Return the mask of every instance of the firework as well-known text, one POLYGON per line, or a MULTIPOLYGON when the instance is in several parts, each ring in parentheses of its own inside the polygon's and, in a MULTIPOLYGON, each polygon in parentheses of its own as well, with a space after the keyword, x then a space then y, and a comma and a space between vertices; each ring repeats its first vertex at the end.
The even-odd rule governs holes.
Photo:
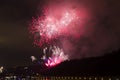
POLYGON ((82 21, 80 22, 80 18, 81 19, 83 18, 78 16, 81 14, 77 9, 69 8, 65 8, 67 9, 60 9, 59 14, 56 10, 52 12, 51 13, 51 9, 49 9, 45 11, 44 12, 44 16, 41 16, 36 19, 33 19, 33 23, 31 27, 30 33, 32 33, 34 37, 34 41, 35 39, 34 44, 40 46, 41 46, 45 44, 49 44, 52 40, 56 39, 61 36, 67 37, 65 36, 72 36, 70 35, 75 36, 79 34, 75 32, 77 31, 75 30, 79 31, 79 28, 77 28, 81 25, 78 25, 78 23, 81 23, 82 26, 82 21))
POLYGON ((57 7, 56 9, 54 5, 48 5, 47 4, 47 9, 46 6, 43 10, 43 15, 42 15, 35 19, 33 19, 32 26, 30 28, 30 33, 33 35, 34 39, 34 44, 40 47, 41 48, 43 48, 43 56, 40 58, 45 61, 45 65, 48 66, 53 66, 62 62, 70 58, 69 57, 68 55, 65 55, 64 50, 59 45, 55 45, 62 42, 60 40, 61 36, 65 38, 68 37, 80 37, 80 36, 79 32, 83 30, 81 27, 82 27, 84 22, 80 21, 85 18, 86 14, 85 10, 81 9, 81 10, 79 10, 80 8, 76 4, 68 2, 69 3, 61 4, 63 3, 58 4, 54 4, 58 6, 57 7), (75 4, 76 6, 77 7, 73 7, 75 4), (46 47, 46 45, 48 46, 49 44, 49 47, 46 47), (58 42, 56 41, 57 39, 58 41, 58 42))
MULTIPOLYGON (((51 57, 49 57, 45 63, 45 65, 49 67, 54 66, 66 60, 68 60, 68 56, 64 54, 64 51, 60 48, 56 46, 53 46, 51 49, 52 53, 51 57)), ((45 55, 44 54, 44 56, 45 56, 45 55)))

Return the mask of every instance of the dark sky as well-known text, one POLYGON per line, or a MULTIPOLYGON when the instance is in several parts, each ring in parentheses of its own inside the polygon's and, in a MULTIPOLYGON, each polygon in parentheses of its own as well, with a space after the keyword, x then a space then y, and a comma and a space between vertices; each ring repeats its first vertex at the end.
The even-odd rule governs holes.
MULTIPOLYGON (((30 57, 32 55, 38 56, 39 58, 40 53, 40 49, 36 47, 33 47, 32 43, 34 42, 29 38, 28 29, 30 20, 31 22, 32 17, 36 15, 38 8, 38 4, 40 7, 42 3, 43 5, 42 1, 38 0, 1 0, 0 3, 0 66, 10 67, 12 66, 25 65, 32 64, 30 57)), ((112 27, 116 27, 117 28, 112 28, 109 30, 115 29, 116 34, 119 36, 119 24, 120 18, 119 20, 120 14, 119 16, 120 12, 119 10, 120 6, 119 5, 120 1, 116 0, 103 0, 103 3, 105 3, 109 6, 108 7, 110 13, 109 16, 111 16, 110 20, 112 27)), ((96 4, 90 0, 93 4, 94 6, 95 4, 93 11, 95 11, 98 9, 96 4), (96 6, 96 10, 95 9, 96 6)), ((107 19, 102 19, 100 20, 104 20, 102 24, 109 18, 105 18, 107 19)), ((102 7, 101 5, 101 9, 105 7, 102 7)), ((107 12, 106 10, 105 14, 107 12)), ((102 13, 104 13, 103 11, 102 13)), ((98 24, 100 24, 99 22, 98 24)), ((97 12, 96 13, 97 15, 97 12)))
POLYGON ((38 48, 33 47, 32 43, 33 43, 31 39, 29 38, 28 29, 29 23, 32 18, 32 16, 34 16, 37 10, 38 2, 39 4, 40 0, 2 0, 4 1, 0 1, 0 66, 4 66, 7 67, 11 66, 26 65, 31 63, 30 56, 33 55, 39 55, 40 52, 38 48))

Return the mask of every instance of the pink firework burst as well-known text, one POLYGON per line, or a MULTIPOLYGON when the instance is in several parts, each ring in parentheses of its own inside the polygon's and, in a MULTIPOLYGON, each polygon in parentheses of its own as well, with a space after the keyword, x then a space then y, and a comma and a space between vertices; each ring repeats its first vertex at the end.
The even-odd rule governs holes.
POLYGON ((60 36, 65 36, 77 34, 78 36, 78 33, 76 33, 78 30, 78 24, 81 23, 82 25, 82 20, 80 23, 80 19, 81 19, 83 18, 78 16, 81 14, 83 16, 82 13, 81 13, 76 9, 68 8, 65 9, 59 8, 59 12, 58 10, 53 10, 55 9, 52 10, 48 8, 48 9, 44 11, 44 16, 38 17, 37 19, 33 19, 33 24, 32 24, 30 32, 34 35, 35 42, 33 42, 37 45, 42 46, 44 42, 45 43, 49 43, 52 40, 56 39, 60 36))
POLYGON ((54 46, 50 49, 52 50, 52 54, 50 58, 49 56, 49 58, 45 64, 46 66, 51 67, 56 65, 66 60, 68 60, 68 56, 64 54, 64 51, 60 48, 56 46, 54 46))

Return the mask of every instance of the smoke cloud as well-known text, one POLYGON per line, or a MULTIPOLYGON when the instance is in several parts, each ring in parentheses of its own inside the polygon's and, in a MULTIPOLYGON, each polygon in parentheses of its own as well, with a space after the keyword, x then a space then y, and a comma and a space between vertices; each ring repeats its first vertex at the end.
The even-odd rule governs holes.
POLYGON ((46 2, 49 9, 51 13, 51 15, 53 15, 57 13, 59 16, 59 13, 61 10, 68 9, 64 7, 68 7, 82 12, 78 16, 78 17, 82 16, 81 17, 80 21, 77 21, 73 22, 70 26, 73 28, 68 28, 68 31, 70 31, 70 36, 66 38, 59 38, 60 44, 60 45, 63 49, 65 53, 65 54, 69 55, 69 58, 72 59, 79 59, 89 57, 93 57, 105 55, 105 53, 107 53, 116 50, 120 48, 120 42, 119 44, 120 38, 119 33, 120 35, 119 18, 120 17, 119 15, 120 11, 117 8, 119 5, 117 1, 107 0, 47 0, 46 2))
POLYGON ((83 26, 84 32, 84 33, 79 32, 80 36, 78 39, 74 38, 65 40, 62 41, 62 45, 66 53, 69 54, 71 60, 72 59, 79 59, 89 57, 93 57, 105 55, 105 53, 109 53, 113 51, 118 50, 120 47, 120 42, 119 44, 120 38, 119 33, 120 35, 119 21, 118 17, 120 17, 118 14, 120 11, 116 9, 118 5, 114 4, 115 5, 110 5, 110 1, 106 1, 98 0, 100 1, 93 0, 85 1, 87 0, 81 1, 83 0, 79 1, 79 4, 77 2, 77 5, 81 5, 82 4, 88 10, 89 10, 90 15, 89 19, 85 20, 85 22, 83 26))

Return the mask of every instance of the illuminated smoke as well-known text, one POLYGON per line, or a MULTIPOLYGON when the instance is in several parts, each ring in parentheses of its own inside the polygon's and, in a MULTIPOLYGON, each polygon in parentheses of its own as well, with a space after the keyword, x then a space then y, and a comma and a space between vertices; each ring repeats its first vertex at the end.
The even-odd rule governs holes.
POLYGON ((31 56, 30 59, 31 57, 32 62, 36 60, 37 60, 35 56, 31 56))

